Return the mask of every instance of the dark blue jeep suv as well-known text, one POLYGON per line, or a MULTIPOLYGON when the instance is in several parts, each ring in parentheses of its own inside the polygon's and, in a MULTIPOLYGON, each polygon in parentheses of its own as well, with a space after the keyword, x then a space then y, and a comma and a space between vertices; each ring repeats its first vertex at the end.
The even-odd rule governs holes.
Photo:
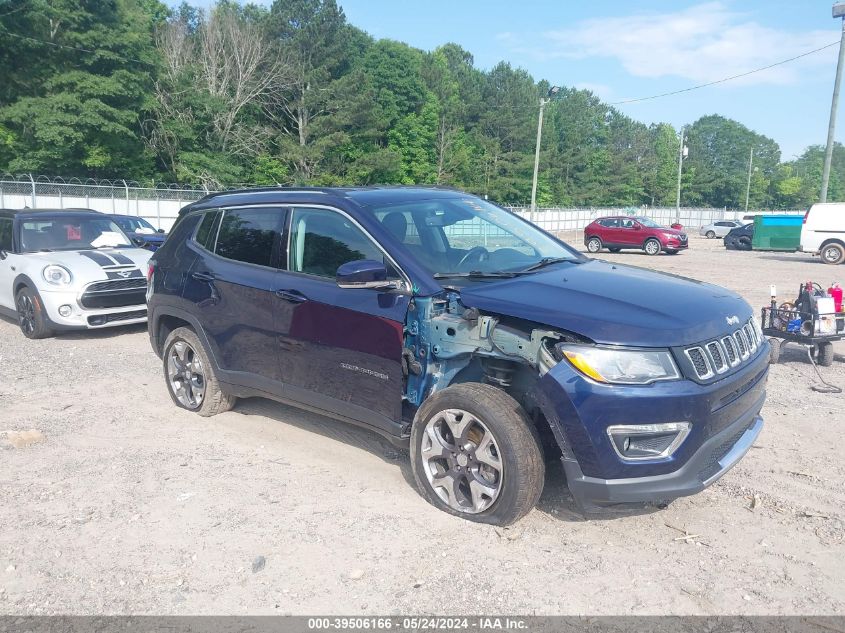
POLYGON ((472 520, 502 525, 517 520, 535 505, 543 488, 545 459, 552 452, 561 457, 569 489, 583 510, 627 502, 662 502, 701 491, 738 462, 759 434, 768 367, 768 346, 746 301, 723 288, 683 278, 587 258, 519 217, 479 198, 453 190, 381 187, 336 189, 260 189, 214 194, 184 208, 168 240, 149 263, 148 331, 175 404, 206 416, 230 410, 236 397, 263 396, 317 411, 373 430, 409 448, 417 486, 426 499, 443 510, 472 520))

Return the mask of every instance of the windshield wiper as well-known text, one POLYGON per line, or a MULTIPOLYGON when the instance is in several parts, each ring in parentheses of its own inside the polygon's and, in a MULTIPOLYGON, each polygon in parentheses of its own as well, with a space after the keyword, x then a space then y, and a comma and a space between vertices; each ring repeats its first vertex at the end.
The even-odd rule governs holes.
POLYGON ((471 271, 467 272, 441 273, 436 273, 432 276, 436 279, 457 278, 512 278, 521 274, 523 271, 508 272, 506 271, 494 271, 490 272, 476 271, 471 271))
POLYGON ((582 261, 566 257, 545 257, 520 272, 529 272, 557 263, 567 262, 580 264, 582 261))

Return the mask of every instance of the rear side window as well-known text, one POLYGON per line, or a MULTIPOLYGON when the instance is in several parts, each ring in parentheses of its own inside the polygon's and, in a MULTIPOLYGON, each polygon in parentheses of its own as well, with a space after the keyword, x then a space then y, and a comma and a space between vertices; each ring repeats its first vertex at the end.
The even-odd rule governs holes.
POLYGON ((199 226, 195 237, 195 241, 208 250, 213 250, 214 242, 216 235, 216 227, 220 214, 220 210, 212 210, 205 213, 199 226))
POLYGON ((618 227, 618 219, 612 218, 608 219, 600 220, 599 224, 607 228, 614 228, 618 227))
POLYGON ((0 251, 11 252, 13 249, 13 242, 12 238, 13 232, 13 223, 11 219, 0 219, 0 251))
POLYGON ((219 256, 238 261, 269 267, 273 262, 273 252, 279 233, 283 211, 279 209, 261 208, 259 209, 236 209, 224 211, 217 236, 215 252, 219 256))

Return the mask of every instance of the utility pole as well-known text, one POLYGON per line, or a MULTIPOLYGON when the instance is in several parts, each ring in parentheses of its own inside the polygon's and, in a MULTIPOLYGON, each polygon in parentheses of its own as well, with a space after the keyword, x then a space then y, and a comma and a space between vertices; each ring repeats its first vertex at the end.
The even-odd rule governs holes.
POLYGON ((540 156, 541 142, 544 111, 545 106, 560 90, 560 86, 553 86, 549 89, 547 97, 541 97, 539 103, 540 104, 534 162, 530 211, 533 214, 536 210, 536 196, 538 181, 539 160, 540 156))
POLYGON ((745 212, 748 211, 750 191, 751 177, 752 173, 753 155, 753 146, 750 151, 749 163, 746 194, 745 201, 745 212))
POLYGON ((834 142, 835 127, 843 65, 845 61, 845 3, 838 3, 833 5, 832 14, 834 18, 842 18, 842 27, 838 59, 830 114, 826 148, 824 162, 820 200, 823 203, 827 201, 827 197, 834 142))
POLYGON ((685 128, 682 126, 680 134, 679 154, 678 163, 677 189, 676 202, 676 222, 680 223, 680 209, 681 189, 682 167, 683 159, 686 153, 684 144, 685 136, 685 128))

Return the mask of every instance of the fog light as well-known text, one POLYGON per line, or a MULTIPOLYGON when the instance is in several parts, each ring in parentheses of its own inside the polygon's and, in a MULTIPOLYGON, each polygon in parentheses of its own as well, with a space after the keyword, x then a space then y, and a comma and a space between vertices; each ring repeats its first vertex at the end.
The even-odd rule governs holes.
POLYGON ((664 458, 672 455, 682 443, 689 433, 691 426, 689 422, 671 423, 636 425, 617 425, 608 427, 607 433, 618 456, 625 461, 638 461, 664 458))
POLYGON ((63 317, 69 317, 72 313, 72 307, 69 305, 63 305, 58 308, 58 310, 59 314, 63 317))

